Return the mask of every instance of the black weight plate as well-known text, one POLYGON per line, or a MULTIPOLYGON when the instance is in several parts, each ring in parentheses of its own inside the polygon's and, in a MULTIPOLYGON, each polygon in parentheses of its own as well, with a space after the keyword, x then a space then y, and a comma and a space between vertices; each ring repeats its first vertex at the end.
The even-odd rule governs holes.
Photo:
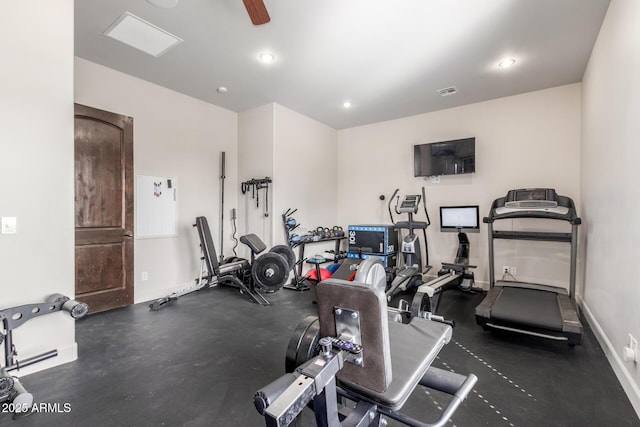
POLYGON ((320 338, 320 327, 318 317, 314 316, 308 316, 300 322, 294 331, 290 339, 287 349, 285 361, 285 372, 292 373, 297 367, 319 354, 318 347, 318 342, 320 338))
POLYGON ((4 402, 10 395, 13 390, 14 386, 14 380, 12 377, 6 376, 8 377, 0 377, 0 401, 4 402))
POLYGON ((289 246, 285 245, 276 245, 270 249, 270 252, 278 253, 284 257, 289 267, 289 271, 293 269, 295 265, 296 261, 296 257, 294 252, 289 246))
POLYGON ((287 262, 283 256, 274 252, 267 252, 256 258, 252 265, 251 272, 254 284, 266 291, 278 291, 286 282, 289 275, 289 271, 287 262))

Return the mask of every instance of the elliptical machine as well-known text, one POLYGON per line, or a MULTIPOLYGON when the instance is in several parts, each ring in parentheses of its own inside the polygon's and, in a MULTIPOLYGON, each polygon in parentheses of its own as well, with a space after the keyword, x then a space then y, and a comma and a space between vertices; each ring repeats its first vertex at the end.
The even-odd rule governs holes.
POLYGON ((423 277, 431 268, 429 264, 426 230, 430 223, 426 205, 425 190, 422 186, 422 194, 406 195, 400 204, 400 198, 397 194, 399 189, 395 190, 388 203, 388 210, 392 224, 396 227, 399 237, 402 237, 402 231, 407 229, 408 233, 402 238, 401 255, 402 264, 395 269, 395 274, 386 293, 388 302, 397 294, 419 287, 422 283, 423 277), (394 209, 397 215, 407 213, 408 221, 394 221, 391 205, 395 198, 395 204, 394 209), (417 214, 421 200, 427 221, 414 221, 413 216, 417 214), (424 265, 422 249, 415 230, 422 230, 424 241, 424 265))

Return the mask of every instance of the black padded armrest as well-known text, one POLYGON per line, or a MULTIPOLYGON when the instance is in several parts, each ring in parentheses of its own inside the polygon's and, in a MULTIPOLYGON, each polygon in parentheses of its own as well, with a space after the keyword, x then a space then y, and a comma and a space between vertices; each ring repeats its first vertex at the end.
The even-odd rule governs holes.
POLYGON ((347 362, 338 374, 338 380, 344 379, 351 383, 358 383, 363 389, 374 390, 380 392, 384 391, 392 380, 392 374, 389 341, 389 332, 386 305, 386 296, 382 290, 369 287, 361 283, 351 282, 335 279, 328 279, 319 283, 316 288, 317 302, 321 337, 330 336, 338 336, 334 310, 339 308, 358 312, 361 337, 363 349, 362 356, 364 366, 358 366, 347 362))
POLYGON ((266 246, 262 240, 256 235, 252 233, 253 234, 248 234, 240 237, 240 241, 245 244, 250 248, 254 255, 257 255, 265 250, 266 246))

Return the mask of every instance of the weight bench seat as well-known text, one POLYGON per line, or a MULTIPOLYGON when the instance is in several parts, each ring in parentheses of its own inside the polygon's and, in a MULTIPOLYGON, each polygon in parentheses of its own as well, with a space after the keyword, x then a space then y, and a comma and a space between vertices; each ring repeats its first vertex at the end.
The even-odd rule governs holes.
MULTIPOLYGON (((236 271, 249 265, 248 261, 244 260, 221 264, 219 262, 206 217, 201 216, 197 217, 194 225, 197 229, 204 260, 210 277, 217 275, 225 275, 236 271)), ((259 249, 258 241, 263 246, 262 251, 266 247, 257 236, 253 235, 248 236, 255 236, 255 239, 250 237, 247 239, 259 249)), ((245 237, 244 235, 241 240, 245 237)))
POLYGON ((419 318, 414 318, 410 324, 404 324, 396 322, 389 322, 389 334, 391 350, 391 361, 393 377, 385 392, 376 392, 362 387, 357 384, 344 381, 339 382, 340 386, 365 398, 375 403, 393 410, 398 410, 403 406, 434 360, 444 345, 450 341, 452 333, 451 327, 442 323, 434 322, 419 318))
POLYGON ((442 347, 450 341, 452 332, 448 325, 419 318, 415 318, 408 324, 389 322, 384 291, 364 284, 335 279, 328 279, 319 283, 316 289, 320 329, 320 336, 338 336, 335 311, 337 307, 356 311, 363 320, 360 324, 363 363, 362 367, 346 362, 337 376, 340 385, 345 389, 363 398, 393 410, 401 408, 422 378, 442 347))

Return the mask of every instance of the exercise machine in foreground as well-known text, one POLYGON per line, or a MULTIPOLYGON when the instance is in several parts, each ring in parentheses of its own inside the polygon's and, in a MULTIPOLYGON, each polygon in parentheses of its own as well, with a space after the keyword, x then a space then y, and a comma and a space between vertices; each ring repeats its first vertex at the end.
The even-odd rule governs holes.
POLYGON ((259 237, 254 234, 248 234, 240 237, 240 242, 248 246, 251 252, 251 257, 250 261, 240 258, 232 258, 220 264, 213 242, 206 217, 201 216, 196 218, 194 226, 197 230, 200 242, 201 256, 201 263, 200 272, 195 284, 152 302, 149 307, 155 311, 183 296, 202 289, 222 285, 232 286, 237 288, 253 302, 262 305, 268 305, 272 304, 259 291, 274 292, 280 289, 286 282, 295 264, 295 253, 286 245, 276 245, 268 252, 264 253, 266 246, 259 237))
POLYGON ((391 221, 399 234, 399 238, 403 230, 408 230, 407 234, 401 238, 401 257, 398 261, 399 267, 395 269, 393 278, 386 293, 388 301, 398 294, 416 288, 422 284, 423 274, 427 273, 431 268, 429 261, 426 230, 430 224, 430 221, 426 206, 426 200, 424 187, 422 187, 422 194, 405 195, 401 203, 398 194, 399 189, 395 190, 388 203, 388 209, 391 221), (395 221, 392 212, 391 205, 394 199, 396 200, 394 208, 397 215, 407 213, 407 221, 395 221), (421 200, 425 216, 427 221, 415 221, 413 216, 417 214, 421 200), (422 230, 424 245, 424 253, 422 249, 416 230, 422 230))
POLYGON ((317 426, 380 426, 385 424, 383 417, 393 419, 407 426, 444 426, 472 389, 478 378, 472 374, 466 376, 431 366, 442 347, 450 341, 452 332, 451 325, 414 316, 407 324, 398 322, 396 314, 388 311, 384 288, 361 283, 328 278, 316 286, 318 316, 305 319, 294 332, 289 345, 286 371, 291 371, 292 360, 305 360, 301 365, 258 391, 253 399, 259 413, 264 416, 267 426, 286 426, 292 423, 307 404, 313 409, 317 426), (400 410, 418 385, 443 392, 451 396, 449 404, 439 415, 437 421, 429 424, 403 414, 400 410), (293 347, 295 355, 291 360, 289 352, 293 347))
POLYGON ((0 320, 2 324, 2 330, 0 330, 0 343, 4 343, 4 366, 0 366, 0 404, 6 405, 14 414, 14 418, 29 415, 33 404, 33 395, 26 390, 17 377, 12 376, 8 373, 57 356, 58 352, 54 349, 26 359, 18 360, 16 347, 13 340, 13 331, 26 322, 36 317, 61 311, 68 313, 74 319, 80 319, 87 315, 89 308, 87 304, 73 300, 61 294, 53 294, 46 298, 45 302, 19 306, 0 310, 0 320))
POLYGON ((446 290, 455 289, 466 292, 482 292, 482 289, 475 287, 474 273, 469 270, 478 267, 469 263, 469 240, 466 232, 479 233, 479 209, 477 205, 471 206, 456 206, 440 207, 440 216, 441 232, 457 232, 458 246, 454 263, 442 263, 442 267, 438 273, 438 277, 419 286, 412 300, 412 311, 437 312, 441 294, 446 290))
POLYGON ((488 226, 490 290, 475 312, 477 323, 483 327, 510 331, 566 342, 570 345, 581 344, 583 330, 575 300, 575 289, 578 227, 582 221, 577 215, 573 200, 569 197, 557 195, 554 189, 537 188, 512 190, 504 197, 496 199, 492 204, 489 215, 483 219, 488 226), (494 248, 494 239, 504 239, 538 241, 561 242, 570 243, 570 263, 569 290, 560 287, 516 281, 495 281, 494 248), (571 233, 529 231, 504 231, 494 230, 494 222, 502 220, 521 219, 534 218, 568 222, 571 226, 571 233))

